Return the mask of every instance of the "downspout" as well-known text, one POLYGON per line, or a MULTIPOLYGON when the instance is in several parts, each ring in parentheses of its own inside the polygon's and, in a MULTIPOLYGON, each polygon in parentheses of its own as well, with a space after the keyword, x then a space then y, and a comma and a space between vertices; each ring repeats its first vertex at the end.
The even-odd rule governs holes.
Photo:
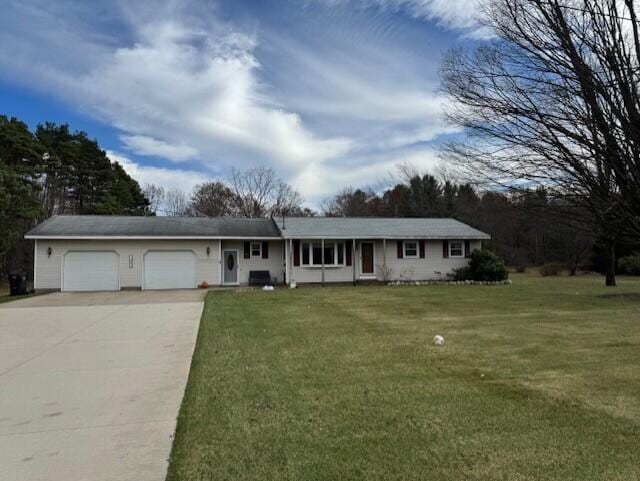
MULTIPOLYGON (((222 249, 222 239, 218 239, 219 249, 218 261, 219 265, 219 280, 218 285, 222 286, 223 282, 223 270, 222 249)), ((144 272, 143 275, 144 277, 144 272)))
POLYGON ((295 265, 294 267, 293 260, 293 239, 289 239, 289 259, 290 271, 289 284, 290 284, 295 281, 294 278, 294 274, 293 276, 295 265))
POLYGON ((33 290, 35 291, 37 288, 37 244, 38 240, 36 238, 34 241, 34 263, 33 284, 33 290))
POLYGON ((289 274, 288 273, 288 248, 286 239, 283 238, 283 244, 282 249, 283 247, 284 269, 284 276, 283 283, 284 285, 288 285, 289 274))
POLYGON ((325 253, 325 240, 321 238, 321 250, 322 252, 321 257, 322 265, 321 263, 322 275, 322 286, 326 285, 325 284, 325 261, 324 257, 325 253))
POLYGON ((356 254, 355 256, 356 250, 356 240, 352 238, 352 259, 353 279, 353 284, 355 287, 356 283, 356 254))
POLYGON ((385 283, 388 279, 387 280, 388 275, 387 273, 386 256, 386 238, 383 238, 383 274, 382 272, 383 279, 382 279, 385 283))

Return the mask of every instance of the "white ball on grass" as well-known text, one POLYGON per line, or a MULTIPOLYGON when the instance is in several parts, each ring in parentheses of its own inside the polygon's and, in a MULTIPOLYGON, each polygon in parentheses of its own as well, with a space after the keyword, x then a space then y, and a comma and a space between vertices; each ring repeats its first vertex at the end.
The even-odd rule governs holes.
POLYGON ((443 336, 439 335, 435 335, 433 339, 433 343, 436 345, 444 345, 445 341, 443 336))

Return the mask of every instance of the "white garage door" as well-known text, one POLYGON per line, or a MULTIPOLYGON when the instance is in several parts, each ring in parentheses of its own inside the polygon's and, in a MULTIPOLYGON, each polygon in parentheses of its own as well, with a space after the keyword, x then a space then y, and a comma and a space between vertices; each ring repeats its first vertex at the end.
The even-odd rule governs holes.
POLYGON ((191 251, 150 251, 145 254, 144 261, 144 289, 169 289, 192 288, 196 288, 196 259, 195 254, 191 251))
POLYGON ((63 278, 63 291, 108 291, 119 290, 119 257, 117 253, 113 251, 68 251, 64 257, 63 278))

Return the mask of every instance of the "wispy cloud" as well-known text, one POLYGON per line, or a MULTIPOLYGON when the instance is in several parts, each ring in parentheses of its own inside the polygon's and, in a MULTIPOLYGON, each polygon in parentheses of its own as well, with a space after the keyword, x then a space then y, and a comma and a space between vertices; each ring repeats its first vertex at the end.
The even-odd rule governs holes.
POLYGON ((343 3, 361 4, 367 7, 372 6, 396 12, 402 10, 407 12, 414 17, 433 21, 444 28, 459 30, 471 35, 485 36, 486 34, 479 24, 480 6, 484 0, 317 0, 330 5, 335 5, 343 3))
POLYGON ((165 158, 175 162, 180 162, 195 159, 198 155, 198 150, 187 145, 174 145, 164 141, 156 139, 152 137, 140 135, 121 135, 120 138, 127 149, 138 155, 151 156, 155 156, 165 158))
MULTIPOLYGON (((435 157, 427 144, 452 131, 441 119, 442 101, 437 90, 440 55, 447 47, 432 27, 473 30, 473 9, 466 0, 318 0, 316 9, 307 10, 308 2, 269 5, 247 4, 244 12, 240 7, 246 0, 232 3, 243 14, 229 15, 223 0, 214 3, 198 0, 184 2, 164 1, 110 2, 91 7, 65 0, 52 4, 43 0, 10 1, 0 19, 0 77, 52 95, 113 127, 120 145, 108 146, 138 180, 190 187, 207 176, 224 176, 233 168, 267 164, 300 189, 312 204, 347 184, 373 183, 408 154, 424 165, 433 165, 435 157), (403 12, 420 21, 407 24, 397 12, 403 12), (180 170, 185 163, 200 171, 180 170), (356 4, 375 7, 371 9, 353 8, 356 4), (277 15, 269 13, 276 5, 279 9, 277 15)), ((449 40, 460 38, 456 31, 449 40)))
POLYGON ((179 169, 171 169, 159 167, 149 166, 139 164, 132 160, 124 154, 112 151, 107 151, 107 155, 112 161, 117 162, 124 168, 127 173, 137 180, 143 188, 147 183, 162 186, 167 189, 177 189, 189 193, 192 191, 195 186, 205 181, 206 179, 201 172, 179 169))

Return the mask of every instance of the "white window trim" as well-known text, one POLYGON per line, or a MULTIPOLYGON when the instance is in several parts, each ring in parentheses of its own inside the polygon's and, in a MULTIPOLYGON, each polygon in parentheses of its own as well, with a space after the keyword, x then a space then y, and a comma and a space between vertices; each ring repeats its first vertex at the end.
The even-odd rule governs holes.
POLYGON ((419 258, 419 241, 415 241, 411 240, 412 241, 403 241, 403 258, 411 259, 415 259, 419 258), (410 243, 415 244, 415 248, 416 254, 414 255, 408 255, 407 252, 407 247, 405 246, 410 243))
MULTIPOLYGON (((307 268, 317 268, 322 267, 322 258, 319 263, 314 263, 313 254, 313 244, 321 244, 321 242, 316 240, 300 241, 300 266, 307 268), (310 263, 306 264, 304 262, 303 252, 305 244, 307 244, 309 252, 308 253, 310 263)), ((325 241, 325 249, 329 243, 334 245, 334 264, 324 264, 324 268, 337 268, 346 266, 346 245, 344 241, 325 241), (338 246, 342 244, 343 250, 343 256, 342 263, 338 264, 338 246)))
POLYGON ((250 257, 253 258, 262 258, 262 242, 251 242, 250 245, 250 257), (253 248, 255 244, 259 246, 259 252, 258 254, 254 254, 253 248))
POLYGON ((455 240, 453 241, 449 241, 449 257, 452 258, 464 258, 465 256, 465 245, 464 241, 461 241, 455 240), (460 248, 461 254, 459 255, 453 255, 452 251, 453 243, 459 243, 461 246, 461 250, 460 248))

